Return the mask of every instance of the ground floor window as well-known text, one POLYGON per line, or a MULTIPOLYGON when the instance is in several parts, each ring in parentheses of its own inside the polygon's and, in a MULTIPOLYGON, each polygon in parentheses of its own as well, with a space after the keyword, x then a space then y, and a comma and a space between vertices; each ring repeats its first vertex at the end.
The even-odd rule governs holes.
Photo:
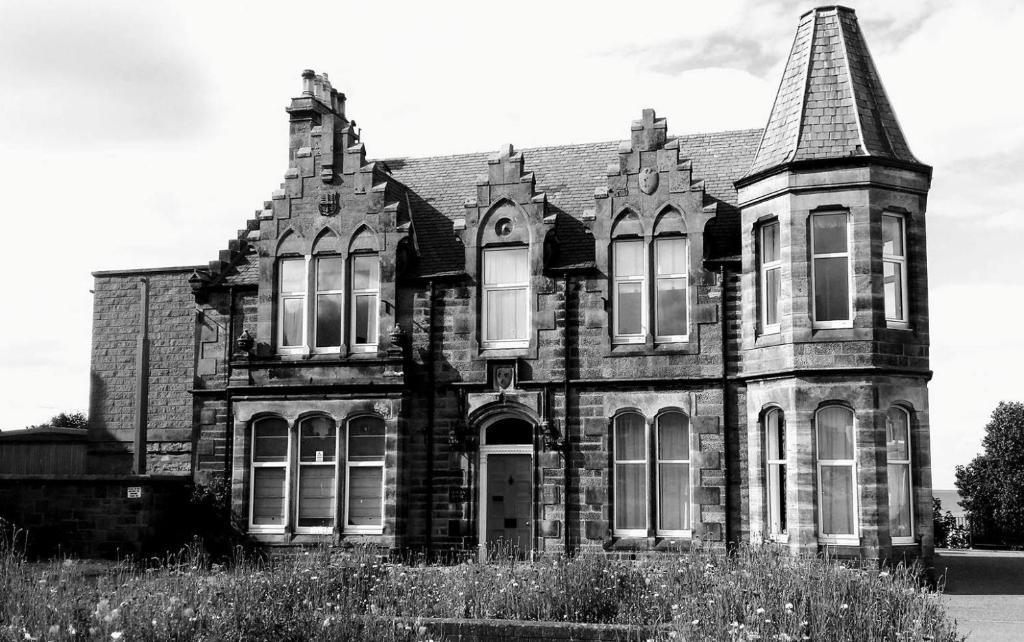
POLYGON ((818 466, 819 533, 826 539, 853 539, 858 535, 857 518, 854 412, 845 406, 827 406, 818 410, 815 416, 817 440, 818 466))
POLYGON ((260 417, 251 423, 250 529, 254 532, 282 533, 291 525, 296 533, 331 533, 338 527, 338 517, 343 515, 342 532, 363 533, 381 533, 383 525, 384 455, 385 433, 383 419, 371 415, 355 417, 346 422, 344 431, 339 431, 336 423, 331 417, 317 415, 300 419, 294 426, 279 416, 260 417))
POLYGON ((785 430, 782 410, 773 407, 764 414, 765 445, 767 517, 768 531, 770 536, 781 536, 787 532, 786 513, 786 504, 787 456, 785 430))
POLYGON ((888 410, 886 432, 890 527, 890 534, 895 543, 913 541, 913 513, 911 469, 910 430, 909 413, 903 408, 895 406, 888 410))
POLYGON ((660 536, 687 536, 691 527, 691 514, 689 430, 688 418, 681 412, 669 411, 658 414, 654 422, 653 444, 646 419, 637 412, 624 412, 617 415, 613 422, 614 488, 613 492, 614 532, 617 536, 650 536, 650 523, 654 524, 654 534, 660 536))

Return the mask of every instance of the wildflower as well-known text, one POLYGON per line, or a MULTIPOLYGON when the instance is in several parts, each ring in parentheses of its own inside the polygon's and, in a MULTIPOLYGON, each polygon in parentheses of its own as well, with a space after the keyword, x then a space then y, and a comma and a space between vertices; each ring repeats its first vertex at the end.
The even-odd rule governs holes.
POLYGON ((763 614, 765 613, 765 609, 762 607, 760 607, 756 609, 756 613, 759 615, 763 614))
POLYGON ((55 624, 50 626, 47 634, 51 637, 55 637, 59 635, 60 631, 60 626, 55 624))
POLYGON ((791 611, 794 609, 794 605, 790 602, 787 602, 784 607, 786 611, 791 611))
POLYGON ((121 631, 113 631, 110 636, 112 640, 120 640, 123 636, 123 632, 121 631))
POLYGON ((692 625, 696 626, 697 625, 699 624, 699 619, 696 619, 692 621, 692 625))
POLYGON ((846 603, 844 603, 840 605, 840 610, 846 610, 848 609, 848 605, 846 603))

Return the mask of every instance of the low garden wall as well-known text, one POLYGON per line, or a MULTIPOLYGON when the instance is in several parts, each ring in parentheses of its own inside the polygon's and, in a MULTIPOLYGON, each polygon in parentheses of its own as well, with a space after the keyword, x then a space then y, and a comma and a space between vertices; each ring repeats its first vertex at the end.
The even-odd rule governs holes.
POLYGON ((443 637, 446 642, 519 642, 542 641, 604 642, 642 642, 656 637, 654 628, 609 624, 589 624, 565 622, 545 622, 512 620, 420 618, 419 620, 401 619, 411 626, 425 627, 430 635, 443 637))

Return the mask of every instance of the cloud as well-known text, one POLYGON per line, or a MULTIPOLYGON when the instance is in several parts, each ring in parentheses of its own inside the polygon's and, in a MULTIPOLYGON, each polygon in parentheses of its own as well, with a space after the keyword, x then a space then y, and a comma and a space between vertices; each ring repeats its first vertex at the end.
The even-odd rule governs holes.
POLYGON ((676 76, 688 71, 710 68, 723 68, 744 70, 756 76, 762 76, 779 61, 779 54, 776 47, 766 52, 762 40, 724 32, 719 32, 696 38, 683 38, 671 40, 648 47, 624 49, 617 52, 635 58, 639 64, 646 66, 653 71, 670 76, 676 76))
POLYGON ((65 147, 110 142, 174 140, 199 136, 210 123, 211 108, 205 98, 208 81, 203 69, 174 29, 178 19, 172 15, 160 15, 148 5, 126 5, 118 7, 80 3, 25 3, 0 19, 0 59, 4 59, 0 80, 5 89, 5 99, 0 119, 0 140, 9 143, 58 144, 65 147))

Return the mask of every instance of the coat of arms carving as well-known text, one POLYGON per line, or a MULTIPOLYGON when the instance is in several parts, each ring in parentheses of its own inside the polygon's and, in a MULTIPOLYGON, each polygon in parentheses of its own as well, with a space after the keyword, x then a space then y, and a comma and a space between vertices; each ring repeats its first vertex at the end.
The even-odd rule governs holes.
POLYGON ((645 194, 650 195, 657 189, 659 182, 659 173, 651 168, 644 168, 640 170, 638 178, 639 186, 640 190, 645 194))
POLYGON ((321 215, 326 216, 331 216, 337 212, 339 203, 339 194, 335 191, 330 191, 324 190, 320 192, 318 208, 321 215))

